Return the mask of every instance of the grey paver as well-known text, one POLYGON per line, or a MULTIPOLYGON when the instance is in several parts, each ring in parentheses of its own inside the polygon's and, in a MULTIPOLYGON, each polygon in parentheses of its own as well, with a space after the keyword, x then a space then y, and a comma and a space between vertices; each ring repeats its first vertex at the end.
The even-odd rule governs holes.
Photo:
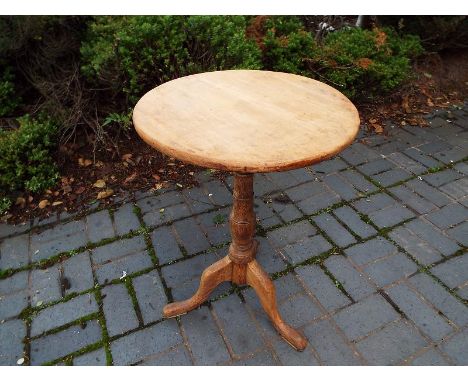
POLYGON ((392 169, 396 166, 395 165, 386 159, 382 158, 371 162, 366 163, 357 167, 361 172, 367 175, 372 175, 384 172, 392 169))
POLYGON ((272 203, 271 205, 273 209, 281 218, 285 222, 289 222, 296 219, 300 218, 302 215, 298 208, 293 204, 285 194, 279 193, 281 194, 272 195, 271 198, 272 203))
POLYGON ((162 310, 167 301, 163 286, 159 277, 156 271, 151 271, 151 272, 137 277, 133 279, 133 284, 144 324, 147 324, 151 322, 156 321, 162 318, 162 310))
POLYGON ((443 263, 431 268, 430 272, 432 273, 444 282, 448 287, 453 288, 461 285, 467 281, 468 277, 468 255, 465 254, 464 256, 455 257, 443 263))
POLYGON ((364 214, 369 214, 383 209, 392 206, 397 202, 387 194, 379 193, 366 198, 361 199, 353 203, 354 207, 360 212, 364 214))
POLYGON ((22 310, 28 306, 28 293, 25 289, 5 296, 0 296, 0 320, 8 319, 16 316, 20 314, 22 310))
POLYGON ((234 361, 232 364, 234 366, 259 366, 276 365, 276 361, 275 360, 269 351, 260 351, 253 355, 246 358, 243 358, 239 360, 234 361))
POLYGON ((133 273, 153 267, 152 261, 147 251, 141 251, 103 264, 97 265, 95 271, 97 279, 100 284, 104 284, 121 277, 125 274, 129 275, 133 273))
POLYGON ((318 366, 319 364, 317 359, 310 350, 309 346, 302 352, 295 351, 291 351, 292 347, 281 338, 276 338, 272 344, 276 354, 280 361, 282 365, 289 366, 318 366))
POLYGON ((358 365, 362 363, 355 351, 353 350, 337 332, 335 328, 331 325, 329 321, 323 320, 307 326, 304 330, 305 335, 309 338, 309 346, 314 348, 320 358, 321 363, 327 365, 358 365))
POLYGON ((286 264, 279 252, 273 248, 271 244, 266 239, 262 237, 255 238, 259 243, 256 256, 256 259, 260 264, 266 272, 272 274, 283 270, 286 268, 286 264))
POLYGON ((443 185, 458 179, 461 177, 461 174, 452 169, 448 169, 441 171, 433 173, 432 173, 422 176, 423 179, 431 185, 435 187, 439 187, 443 185))
POLYGON ((139 363, 139 366, 185 366, 193 364, 188 353, 184 345, 179 345, 157 356, 147 359, 141 363, 139 363))
POLYGON ((342 170, 348 167, 348 166, 344 161, 337 157, 334 158, 317 164, 316 164, 312 166, 312 172, 317 175, 329 174, 335 172, 342 170))
POLYGON ((104 287, 101 291, 103 299, 103 308, 108 332, 110 337, 120 334, 137 327, 139 323, 130 297, 124 284, 117 284, 115 285, 111 285, 104 287))
POLYGON ((86 216, 85 222, 86 221, 88 237, 91 242, 98 242, 105 238, 110 238, 115 236, 115 233, 110 216, 109 211, 104 209, 100 211, 86 216))
POLYGON ((408 209, 396 202, 395 204, 386 208, 370 213, 369 216, 373 223, 380 228, 390 227, 400 223, 411 218, 415 217, 414 213, 408 209))
POLYGON ((132 203, 128 203, 123 205, 114 211, 114 223, 115 231, 117 235, 123 235, 129 232, 134 231, 140 228, 140 223, 137 216, 134 212, 134 207, 132 203))
POLYGON ((29 261, 28 247, 29 247, 29 234, 24 234, 22 235, 5 239, 0 243, 0 269, 19 268, 27 265, 29 261))
POLYGON ((28 277, 29 271, 22 271, 15 274, 7 278, 0 280, 0 296, 6 295, 15 292, 26 289, 28 286, 28 277))
POLYGON ((406 277, 407 277, 417 271, 417 265, 401 252, 386 258, 380 259, 375 262, 368 264, 364 267, 364 270, 380 288, 382 287, 406 277))
POLYGON ((468 329, 465 328, 463 331, 458 333, 450 339, 441 345, 441 350, 447 354, 455 363, 457 365, 461 365, 465 366, 468 365, 468 329))
POLYGON ((468 179, 464 178, 462 178, 446 184, 439 189, 451 197, 457 200, 467 196, 468 190, 468 179))
POLYGON ((180 334, 176 320, 168 320, 119 338, 111 343, 111 351, 113 358, 114 365, 128 365, 133 364, 151 355, 158 353, 182 343, 182 338, 180 334))
POLYGON ((308 221, 301 221, 290 225, 279 228, 269 232, 267 235, 268 239, 272 242, 272 244, 279 248, 285 247, 288 244, 292 244, 296 242, 300 241, 307 237, 315 235, 317 231, 308 221))
POLYGON ((375 291, 375 289, 368 280, 367 276, 353 267, 349 260, 342 256, 335 255, 326 259, 324 263, 325 266, 342 285, 349 295, 356 301, 362 299, 375 291))
POLYGON ((436 209, 437 207, 436 205, 414 192, 409 188, 404 185, 399 185, 399 186, 389 189, 389 191, 403 202, 403 204, 415 210, 420 214, 427 213, 436 209))
POLYGON ((215 313, 218 318, 223 329, 224 334, 231 346, 234 353, 239 356, 246 353, 252 353, 265 345, 254 323, 250 317, 244 305, 236 295, 232 295, 215 302, 212 305, 215 313))
POLYGON ((178 235, 180 240, 185 248, 189 254, 193 254, 208 249, 210 245, 205 235, 198 224, 194 218, 188 218, 174 223, 174 227, 178 235))
POLYGON ((222 363, 228 361, 230 357, 219 330, 216 325, 207 307, 202 307, 182 317, 181 322, 196 365, 212 365, 222 363))
POLYGON ((107 365, 107 360, 105 350, 102 348, 84 354, 74 358, 73 363, 74 366, 103 366, 107 365))
POLYGON ((365 299, 342 310, 335 314, 334 319, 337 324, 343 331, 349 339, 355 341, 390 322, 396 320, 399 316, 390 304, 380 295, 373 294, 365 299))
POLYGON ((397 169, 393 169, 379 174, 373 175, 372 178, 373 179, 383 186, 386 187, 410 178, 413 175, 402 169, 398 168, 397 169))
POLYGON ((334 243, 341 247, 345 247, 351 244, 356 242, 356 239, 335 219, 328 213, 324 213, 313 218, 313 220, 325 233, 325 234, 329 236, 334 243))
POLYGON ((208 239, 212 245, 217 245, 231 241, 231 237, 229 229, 229 208, 223 209, 207 213, 197 216, 197 220, 200 222, 202 230, 206 233, 208 239))
POLYGON ((381 237, 377 237, 366 242, 357 244, 350 247, 345 250, 345 254, 354 262, 359 265, 362 265, 366 263, 370 262, 397 252, 397 247, 391 243, 387 240, 381 237))
POLYGON ((420 330, 435 341, 439 341, 449 334, 453 329, 442 316, 441 316, 427 304, 413 291, 406 285, 400 284, 385 290, 390 297, 405 314, 405 315, 417 325, 420 330))
POLYGON ((418 175, 426 171, 426 167, 414 160, 403 154, 404 153, 393 153, 388 156, 388 159, 395 163, 400 167, 409 172, 413 174, 418 175))
POLYGON ((417 366, 445 366, 450 364, 447 361, 438 351, 432 348, 427 351, 416 357, 410 362, 410 365, 417 366))
POLYGON ((67 279, 65 294, 75 293, 79 293, 85 290, 87 290, 93 287, 94 283, 89 253, 87 251, 73 256, 62 263, 63 269, 63 277, 67 279))
POLYGON ((94 263, 102 264, 108 261, 144 250, 146 246, 143 236, 137 236, 132 238, 128 239, 119 240, 103 246, 98 247, 92 250, 92 258, 94 263))
POLYGON ((37 336, 54 328, 56 328, 83 317, 91 314, 97 312, 98 308, 95 298, 93 294, 88 293, 74 298, 66 302, 57 304, 44 309, 38 312, 33 318, 31 324, 31 336, 37 336))
POLYGON ((461 244, 461 245, 468 246, 468 222, 464 222, 454 227, 447 230, 446 233, 449 237, 461 244))
POLYGON ((402 320, 395 323, 391 323, 376 333, 364 339, 357 344, 358 349, 371 365, 395 365, 401 362, 420 348, 426 345, 426 341, 409 324, 402 320))
POLYGON ((424 217, 428 220, 441 229, 445 229, 450 228, 460 223, 468 220, 468 209, 461 205, 457 203, 453 203, 445 206, 439 210, 431 212, 424 217))
POLYGON ((350 206, 344 206, 334 210, 335 217, 336 216, 357 235, 362 238, 367 238, 376 234, 377 232, 372 226, 364 222, 359 216, 350 206))
POLYGON ((38 302, 46 303, 58 300, 62 298, 59 267, 56 265, 45 269, 35 269, 31 271, 30 280, 31 306, 36 306, 38 302))
POLYGON ((303 240, 286 246, 282 251, 282 252, 286 257, 292 264, 297 264, 302 262, 310 258, 315 257, 331 249, 332 248, 331 244, 320 235, 318 235, 311 237, 307 237, 303 240))
POLYGON ((61 358, 80 349, 98 342, 102 341, 102 333, 101 326, 94 320, 88 322, 84 329, 81 325, 77 326, 73 326, 67 329, 54 334, 36 339, 31 341, 31 365, 39 365, 46 362, 50 362, 56 359, 61 358))
POLYGON ((318 265, 309 265, 303 267, 297 268, 296 271, 299 277, 304 283, 306 286, 327 310, 334 310, 349 304, 350 300, 336 287, 332 281, 318 265))
POLYGON ((163 226, 158 228, 151 233, 151 238, 153 246, 160 264, 164 264, 177 259, 182 258, 182 253, 180 249, 175 235, 171 227, 163 226))
POLYGON ((23 353, 24 345, 22 341, 26 335, 26 324, 21 320, 11 320, 6 322, 0 323, 0 366, 16 365, 18 359, 23 358, 23 353))
POLYGON ((443 287, 427 274, 419 273, 409 279, 409 281, 425 299, 431 303, 437 310, 441 312, 453 322, 460 327, 465 326, 468 322, 468 308, 460 302, 443 288, 443 287))
POLYGON ((421 196, 425 199, 439 207, 441 207, 451 202, 451 200, 448 196, 441 192, 435 187, 430 186, 421 179, 416 178, 405 183, 405 185, 421 196))

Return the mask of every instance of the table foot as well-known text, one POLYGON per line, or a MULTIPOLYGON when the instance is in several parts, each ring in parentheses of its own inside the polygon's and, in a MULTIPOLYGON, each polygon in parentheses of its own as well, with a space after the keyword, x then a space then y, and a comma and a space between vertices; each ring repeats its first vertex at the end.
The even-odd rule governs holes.
POLYGON ((190 298, 183 301, 171 303, 165 306, 163 310, 163 316, 166 318, 172 318, 186 313, 191 310, 195 309, 205 301, 213 290, 222 282, 231 280, 233 264, 231 260, 227 256, 216 262, 204 270, 201 276, 199 288, 195 294, 190 298))
POLYGON ((294 348, 299 351, 303 351, 307 345, 307 339, 301 334, 293 328, 284 322, 280 315, 277 307, 275 287, 268 275, 261 267, 256 260, 254 260, 247 264, 247 272, 246 276, 247 284, 251 286, 256 292, 265 311, 270 318, 274 326, 281 336, 294 348))

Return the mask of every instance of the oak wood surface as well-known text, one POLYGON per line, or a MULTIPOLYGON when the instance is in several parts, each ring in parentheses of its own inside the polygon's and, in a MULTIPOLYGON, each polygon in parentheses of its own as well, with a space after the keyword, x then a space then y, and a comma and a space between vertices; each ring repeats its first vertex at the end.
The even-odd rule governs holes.
POLYGON ((359 117, 356 108, 343 94, 326 84, 301 76, 277 72, 246 70, 231 70, 204 73, 183 77, 163 84, 146 93, 136 105, 133 114, 134 125, 139 135, 149 144, 162 152, 178 159, 204 167, 241 172, 260 172, 279 171, 297 168, 321 161, 338 153, 353 141, 359 129, 359 117))

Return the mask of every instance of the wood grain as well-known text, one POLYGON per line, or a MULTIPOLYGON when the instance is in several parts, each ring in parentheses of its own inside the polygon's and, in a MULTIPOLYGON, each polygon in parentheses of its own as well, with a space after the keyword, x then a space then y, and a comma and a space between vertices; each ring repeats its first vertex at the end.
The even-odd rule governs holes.
POLYGON ((178 159, 204 167, 240 172, 259 172, 280 171, 301 167, 321 161, 338 153, 353 141, 359 129, 359 117, 356 108, 343 94, 326 84, 301 76, 277 72, 246 70, 232 70, 203 73, 180 78, 160 85, 143 96, 134 108, 133 119, 135 127, 139 135, 149 144, 162 152, 178 159))

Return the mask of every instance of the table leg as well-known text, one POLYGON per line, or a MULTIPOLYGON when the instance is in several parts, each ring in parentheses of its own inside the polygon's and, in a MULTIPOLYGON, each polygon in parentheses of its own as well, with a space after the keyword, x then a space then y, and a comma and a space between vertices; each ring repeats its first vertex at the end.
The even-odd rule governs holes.
POLYGON ((255 290, 264 309, 272 321, 274 326, 282 337, 292 346, 299 351, 304 350, 307 345, 307 341, 304 336, 288 325, 282 319, 277 308, 275 288, 267 273, 261 267, 255 259, 258 243, 254 238, 256 221, 253 206, 253 174, 235 174, 234 183, 234 202, 230 217, 230 225, 232 240, 228 255, 205 269, 201 277, 200 285, 196 293, 190 298, 186 300, 169 304, 164 307, 163 313, 166 318, 177 316, 185 313, 197 307, 205 301, 216 286, 224 281, 231 281, 237 284, 248 284, 255 290))

